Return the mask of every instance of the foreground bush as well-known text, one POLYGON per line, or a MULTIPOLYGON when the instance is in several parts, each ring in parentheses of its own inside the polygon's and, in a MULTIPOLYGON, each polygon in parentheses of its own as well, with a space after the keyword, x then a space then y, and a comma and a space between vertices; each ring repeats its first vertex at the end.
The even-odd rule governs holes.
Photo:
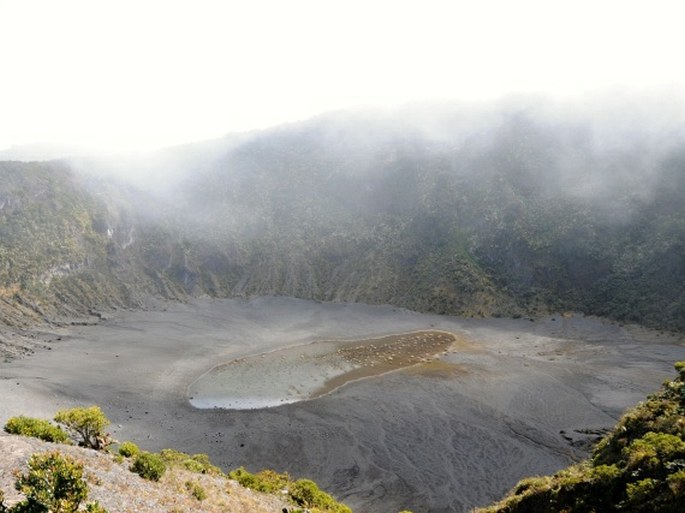
POLYGON ((166 465, 163 460, 159 455, 147 452, 143 452, 138 455, 130 468, 131 471, 136 473, 145 479, 158 482, 166 471, 166 465))
MULTIPOLYGON (((33 454, 28 463, 29 469, 27 474, 19 475, 15 483, 15 488, 26 496, 25 500, 8 509, 3 502, 3 494, 0 490, 0 513, 73 513, 78 511, 81 504, 88 496, 88 487, 83 475, 83 465, 69 456, 63 455, 58 452, 33 454)), ((85 511, 89 513, 109 513, 96 501, 86 505, 85 511)))
POLYGON ((58 427, 46 420, 27 417, 23 416, 9 418, 4 428, 7 433, 20 435, 38 438, 45 441, 51 442, 66 443, 69 439, 68 434, 58 427))
POLYGON ((88 492, 87 484, 83 478, 83 465, 69 456, 63 456, 58 452, 42 454, 34 454, 28 462, 29 470, 27 474, 19 476, 16 482, 16 489, 27 497, 24 501, 11 509, 12 512, 19 512, 36 513, 40 512, 63 513, 72 513, 77 511, 81 503, 87 498, 88 492))

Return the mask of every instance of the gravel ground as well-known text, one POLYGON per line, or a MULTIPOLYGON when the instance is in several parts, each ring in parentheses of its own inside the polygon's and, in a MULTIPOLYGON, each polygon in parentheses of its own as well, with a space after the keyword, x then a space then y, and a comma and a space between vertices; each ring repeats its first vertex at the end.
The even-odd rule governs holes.
POLYGON ((33 453, 58 452, 63 455, 70 456, 84 465, 84 476, 89 488, 87 502, 97 501, 111 513, 157 513, 161 512, 190 513, 201 511, 208 513, 221 513, 227 511, 238 513, 280 513, 284 507, 293 508, 277 496, 254 492, 244 488, 234 481, 222 477, 198 474, 175 468, 168 469, 159 482, 148 481, 129 471, 130 461, 115 462, 111 454, 66 445, 48 443, 35 439, 1 433, 0 439, 0 488, 5 492, 6 504, 12 505, 24 498, 14 488, 15 472, 25 474, 28 470, 27 462, 33 453), (190 494, 185 486, 186 481, 198 484, 207 494, 207 498, 200 502, 190 494))
MULTIPOLYGON (((537 320, 511 319, 466 320, 452 317, 419 314, 394 307, 321 303, 285 298, 266 297, 253 300, 204 300, 186 304, 170 304, 161 311, 121 312, 99 325, 63 328, 43 336, 51 350, 39 348, 33 356, 0 365, 0 422, 16 414, 51 417, 58 408, 98 403, 112 420, 113 435, 120 440, 131 439, 150 451, 170 446, 189 453, 208 453, 224 470, 244 465, 251 471, 269 468, 313 479, 358 512, 395 512, 404 509, 426 512, 462 512, 497 499, 522 476, 552 472, 585 455, 594 434, 613 425, 621 412, 658 388, 662 381, 673 375, 672 362, 685 359, 685 348, 678 337, 578 315, 556 315, 537 320), (352 381, 319 398, 257 410, 197 409, 189 401, 188 387, 209 370, 240 358, 262 359, 259 355, 324 341, 352 340, 434 329, 455 335, 462 348, 442 354, 438 361, 352 381)), ((259 381, 268 388, 280 387, 271 369, 257 365, 247 381, 259 381)), ((341 349, 333 343, 326 351, 341 349)))

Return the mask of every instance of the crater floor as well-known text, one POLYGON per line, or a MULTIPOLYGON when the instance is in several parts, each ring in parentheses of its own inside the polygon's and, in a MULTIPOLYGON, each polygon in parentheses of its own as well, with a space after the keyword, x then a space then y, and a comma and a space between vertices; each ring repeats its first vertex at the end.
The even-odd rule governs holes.
POLYGON ((190 453, 205 452, 225 470, 243 465, 252 471, 267 467, 314 479, 358 512, 396 512, 402 509, 429 512, 463 512, 499 497, 522 476, 552 472, 585 455, 588 442, 602 429, 611 427, 622 411, 640 401, 673 374, 672 362, 685 359, 685 348, 678 337, 578 315, 554 315, 532 322, 526 319, 496 319, 478 320, 421 314, 386 306, 321 303, 294 299, 265 297, 252 300, 203 300, 185 304, 170 304, 158 311, 123 312, 97 326, 76 326, 42 334, 50 347, 24 359, 0 364, 0 421, 17 414, 51 417, 58 408, 98 403, 113 422, 112 433, 118 440, 132 439, 149 451, 171 446, 190 453), (260 381, 265 388, 294 394, 281 405, 255 409, 195 408, 197 377, 228 369, 237 361, 247 362, 257 369, 240 382, 260 381), (420 350, 379 342, 414 332, 444 333, 453 341, 447 346, 425 347, 420 350), (299 396, 267 367, 259 367, 257 360, 273 361, 272 369, 288 368, 303 376, 297 382, 306 384, 299 396), (308 381, 320 350, 328 362, 322 367, 340 366, 315 383, 308 381), (305 349, 304 366, 282 365, 290 358, 300 359, 305 349))
POLYGON ((191 384, 188 393, 191 404, 198 408, 222 408, 240 410, 273 407, 322 397, 349 383, 379 376, 412 366, 429 367, 441 355, 446 355, 449 349, 457 350, 458 338, 452 333, 431 330, 389 335, 368 339, 321 341, 239 358, 213 368, 191 384))

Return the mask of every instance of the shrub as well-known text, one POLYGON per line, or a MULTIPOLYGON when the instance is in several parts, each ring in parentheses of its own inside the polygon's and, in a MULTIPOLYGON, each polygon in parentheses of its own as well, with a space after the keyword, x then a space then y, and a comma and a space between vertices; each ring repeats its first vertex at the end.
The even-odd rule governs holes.
POLYGON ((685 497, 685 470, 680 470, 668 476, 667 481, 669 488, 675 497, 685 497))
POLYGON ((330 513, 351 513, 350 509, 343 504, 338 502, 330 495, 319 489, 318 485, 311 480, 303 479, 293 482, 288 473, 280 474, 272 470, 263 470, 254 474, 241 467, 230 472, 229 477, 235 480, 243 487, 262 492, 271 493, 286 489, 291 500, 306 510, 312 509, 330 513))
POLYGON ((161 450, 160 455, 165 462, 170 465, 178 465, 192 472, 204 474, 218 475, 222 474, 221 469, 213 465, 206 454, 199 454, 191 455, 169 448, 161 450))
POLYGON ((158 481, 162 477, 166 470, 166 465, 161 457, 156 454, 145 452, 141 452, 136 458, 130 469, 131 471, 136 473, 145 479, 153 481, 158 481))
POLYGON ((279 474, 273 470, 267 469, 259 472, 255 475, 256 478, 259 483, 259 490, 264 492, 271 493, 287 488, 290 482, 290 476, 286 473, 279 474))
POLYGON ((184 466, 189 470, 197 472, 204 474, 222 474, 221 469, 218 467, 213 465, 208 455, 201 453, 192 455, 189 460, 184 461, 184 466))
POLYGON ((679 378, 684 381, 685 381, 685 361, 679 361, 674 364, 675 369, 679 374, 679 378))
POLYGON ((111 423, 98 406, 92 406, 87 408, 81 407, 58 411, 55 417, 55 421, 66 426, 69 431, 80 438, 79 445, 99 450, 104 448, 112 442, 104 432, 104 428, 111 423))
POLYGON ((229 477, 233 479, 239 483, 243 487, 256 490, 258 485, 255 475, 246 470, 243 466, 237 469, 229 472, 229 477))
POLYGON ((516 486, 512 492, 515 495, 519 495, 525 493, 532 492, 536 492, 545 488, 549 486, 550 478, 548 477, 529 477, 521 480, 516 486))
POLYGON ((185 486, 192 496, 199 501, 201 501, 207 498, 207 494, 204 488, 200 484, 190 481, 186 481, 185 486))
POLYGON ((296 503, 306 508, 310 508, 316 505, 318 494, 321 492, 317 485, 313 481, 305 479, 300 479, 294 483, 290 490, 290 495, 296 503))
POLYGON ((272 470, 263 470, 256 474, 253 474, 241 467, 229 473, 229 477, 235 480, 244 487, 257 491, 271 493, 281 490, 288 487, 290 482, 290 476, 286 473, 280 474, 272 470))
POLYGON ((175 463, 180 464, 186 459, 190 458, 190 455, 170 448, 166 448, 161 450, 159 454, 163 458, 165 462, 170 464, 175 463))
POLYGON ((77 511, 80 505, 87 497, 88 492, 87 484, 83 478, 83 465, 69 456, 63 456, 58 452, 33 454, 28 462, 29 470, 27 474, 19 476, 16 482, 16 488, 25 495, 27 499, 11 510, 21 512, 32 512, 72 513, 77 511))
POLYGON ((627 459, 627 468, 632 469, 639 467, 647 469, 653 469, 662 465, 675 458, 685 456, 685 442, 677 436, 666 433, 647 432, 643 437, 633 441, 624 451, 624 455, 627 459))
POLYGON ((52 442, 58 442, 63 443, 68 441, 68 435, 59 427, 52 424, 47 420, 33 418, 22 416, 9 418, 4 428, 7 433, 20 435, 38 438, 45 441, 52 442))
POLYGON ((614 480, 620 478, 621 474, 621 470, 614 465, 599 465, 594 467, 590 467, 585 477, 590 483, 597 484, 604 486, 610 486, 614 480))
POLYGON ((338 502, 328 494, 319 489, 316 483, 307 479, 301 479, 293 483, 290 489, 290 497, 300 506, 310 509, 314 508, 319 509, 333 513, 352 513, 350 509, 343 504, 338 502))
POLYGON ((125 441, 119 446, 118 453, 122 456, 128 458, 136 456, 140 453, 139 447, 134 443, 129 441, 125 441))
POLYGON ((4 493, 1 489, 0 491, 0 513, 5 513, 6 511, 6 507, 4 503, 4 493))
POLYGON ((637 483, 628 483, 626 488, 627 502, 634 504, 642 504, 648 501, 657 489, 658 483, 654 478, 647 478, 636 482, 637 483))
POLYGON ((86 513, 108 513, 108 512, 104 507, 100 505, 98 501, 94 501, 92 502, 87 504, 85 509, 86 513))

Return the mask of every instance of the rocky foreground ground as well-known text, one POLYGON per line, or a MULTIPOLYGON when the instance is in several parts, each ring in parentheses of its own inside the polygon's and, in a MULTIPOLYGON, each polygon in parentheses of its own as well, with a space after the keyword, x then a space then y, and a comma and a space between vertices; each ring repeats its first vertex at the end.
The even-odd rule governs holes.
POLYGON ((205 475, 178 468, 169 469, 158 483, 146 480, 129 470, 130 461, 117 462, 112 454, 67 445, 44 442, 37 439, 1 433, 0 438, 0 490, 4 491, 6 504, 10 506, 22 499, 22 495, 13 488, 17 472, 26 474, 28 461, 32 454, 57 451, 82 463, 85 471, 84 476, 89 488, 88 501, 97 501, 111 513, 149 513, 170 512, 179 513, 203 511, 209 513, 222 513, 226 511, 237 513, 274 513, 293 506, 277 496, 252 491, 241 486, 237 482, 218 476, 205 475), (193 495, 185 483, 193 483, 206 492, 206 498, 199 500, 193 495))

